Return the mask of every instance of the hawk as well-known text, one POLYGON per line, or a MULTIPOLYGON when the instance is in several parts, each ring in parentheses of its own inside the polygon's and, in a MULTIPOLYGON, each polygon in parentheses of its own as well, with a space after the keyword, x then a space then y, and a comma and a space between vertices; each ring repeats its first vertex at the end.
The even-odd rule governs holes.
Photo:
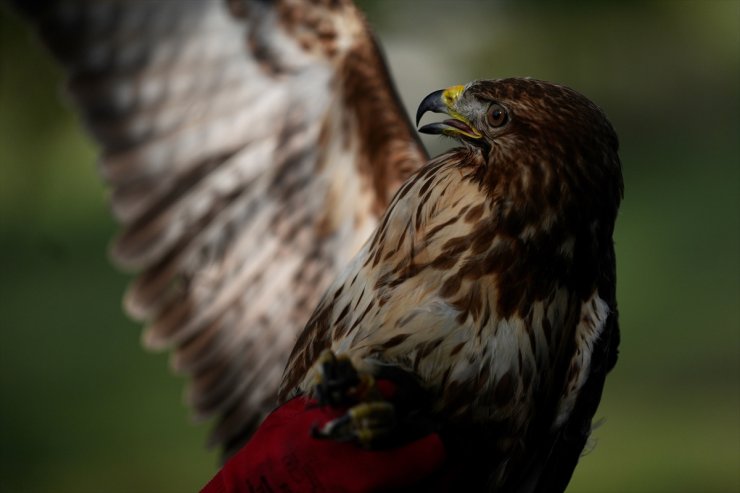
POLYGON ((601 109, 570 88, 536 80, 516 78, 475 82, 431 93, 420 105, 417 120, 427 111, 447 113, 452 118, 421 127, 420 131, 451 136, 463 145, 430 161, 414 174, 396 194, 373 234, 325 294, 292 351, 280 391, 280 399, 311 391, 316 381, 314 363, 325 349, 347 356, 358 370, 373 374, 391 366, 413 374, 433 398, 431 409, 470 457, 466 461, 477 485, 496 491, 564 491, 588 437, 606 375, 616 362, 619 337, 615 291, 615 258, 612 235, 623 188, 617 136, 601 109))
MULTIPOLYGON (((231 454, 274 406, 282 377, 281 398, 305 389, 312 362, 323 347, 349 353, 361 369, 385 363, 414 371, 440 392, 439 411, 459 423, 467 413, 475 423, 485 415, 510 430, 510 440, 498 435, 489 450, 509 452, 519 471, 538 466, 538 478, 561 475, 576 462, 599 398, 605 374, 614 363, 618 338, 611 234, 621 191, 615 136, 600 110, 572 91, 536 81, 483 82, 429 96, 421 110, 446 111, 454 118, 421 129, 460 138, 464 147, 430 161, 402 107, 379 48, 364 18, 350 0, 29 0, 15 3, 37 26, 41 38, 66 70, 68 92, 100 149, 99 171, 110 190, 111 209, 122 227, 110 250, 115 263, 138 274, 124 297, 127 312, 145 323, 144 345, 170 351, 173 370, 190 377, 187 399, 197 417, 217 417, 209 442, 231 454), (497 333, 475 353, 478 326, 497 333), (453 339, 432 335, 455 329, 453 339)), ((496 481, 513 485, 507 466, 499 464, 496 481)))

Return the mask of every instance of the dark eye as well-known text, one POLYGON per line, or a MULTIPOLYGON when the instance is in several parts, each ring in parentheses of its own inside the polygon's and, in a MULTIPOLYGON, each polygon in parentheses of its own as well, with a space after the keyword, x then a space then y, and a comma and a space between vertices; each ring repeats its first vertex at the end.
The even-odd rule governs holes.
POLYGON ((492 103, 488 110, 487 115, 487 122, 491 127, 496 128, 503 126, 508 120, 508 115, 506 109, 501 105, 497 103, 492 103))

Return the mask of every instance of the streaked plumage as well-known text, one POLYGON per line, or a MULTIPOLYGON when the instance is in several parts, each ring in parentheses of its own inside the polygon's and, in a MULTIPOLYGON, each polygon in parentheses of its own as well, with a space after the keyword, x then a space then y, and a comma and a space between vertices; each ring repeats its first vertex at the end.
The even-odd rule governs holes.
POLYGON ((361 369, 388 363, 417 374, 438 399, 435 410, 454 436, 473 440, 470 472, 502 491, 557 491, 565 488, 588 435, 607 371, 615 364, 618 339, 612 233, 622 188, 616 137, 599 109, 571 90, 531 80, 484 82, 446 93, 456 105, 455 124, 428 127, 461 137, 466 145, 429 162, 400 106, 380 53, 362 17, 349 0, 15 0, 38 26, 41 36, 69 74, 69 91, 101 149, 100 172, 111 190, 111 207, 123 227, 111 250, 116 262, 139 274, 126 295, 126 310, 147 324, 144 341, 151 349, 171 348, 173 368, 192 377, 187 398, 198 416, 219 418, 210 440, 233 452, 275 403, 280 376, 299 332, 311 317, 289 361, 280 398, 307 390, 310 365, 324 347, 350 354, 361 369), (492 99, 508 108, 507 134, 485 129, 492 99))
POLYGON ((69 93, 101 148, 100 171, 111 192, 111 207, 122 228, 112 247, 112 257, 120 266, 140 273, 126 293, 125 307, 132 316, 147 323, 143 342, 152 349, 171 348, 173 369, 191 377, 187 399, 199 417, 219 417, 210 440, 230 451, 239 446, 274 403, 279 380, 292 345, 326 287, 368 237, 389 199, 408 175, 427 159, 400 104, 378 50, 361 14, 350 1, 286 0, 268 2, 256 0, 22 0, 16 4, 36 22, 42 38, 67 71, 69 93))
POLYGON ((448 436, 463 443, 458 453, 469 453, 470 474, 495 491, 563 491, 588 437, 606 373, 616 362, 618 339, 613 231, 623 187, 615 133, 601 110, 581 95, 564 87, 525 78, 477 82, 432 94, 421 107, 446 112, 454 118, 421 129, 458 137, 464 145, 432 160, 409 179, 397 193, 373 235, 328 290, 293 350, 280 391, 281 398, 312 391, 312 364, 324 348, 348 355, 360 370, 370 371, 389 364, 416 375, 435 398, 434 411, 445 425, 448 436))

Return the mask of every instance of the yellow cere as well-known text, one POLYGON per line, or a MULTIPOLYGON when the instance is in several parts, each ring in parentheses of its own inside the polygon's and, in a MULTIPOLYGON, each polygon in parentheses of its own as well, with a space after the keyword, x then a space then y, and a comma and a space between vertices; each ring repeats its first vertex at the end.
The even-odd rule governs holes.
POLYGON ((465 88, 465 85, 455 85, 447 88, 443 91, 442 98, 448 110, 448 114, 454 118, 466 124, 470 128, 471 133, 463 131, 459 129, 450 129, 449 131, 466 135, 473 138, 479 138, 483 136, 471 123, 468 119, 454 109, 454 105, 461 95, 465 88))
POLYGON ((464 89, 464 85, 455 85, 445 89, 442 96, 445 104, 449 109, 453 105, 460 96, 464 89))

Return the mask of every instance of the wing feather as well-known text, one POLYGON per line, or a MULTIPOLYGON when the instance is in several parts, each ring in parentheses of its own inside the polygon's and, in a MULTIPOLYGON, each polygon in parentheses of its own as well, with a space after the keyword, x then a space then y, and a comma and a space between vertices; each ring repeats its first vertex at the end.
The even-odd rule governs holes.
POLYGON ((115 262, 139 273, 124 297, 129 314, 147 323, 143 341, 149 348, 172 349, 171 367, 192 377, 186 397, 198 417, 219 416, 211 440, 233 451, 276 401, 276 390, 291 347, 323 290, 366 238, 396 187, 427 158, 401 106, 377 47, 361 15, 350 2, 219 0, 68 0, 19 4, 36 23, 43 39, 68 72, 68 92, 101 149, 100 174, 110 189, 111 208, 122 227, 110 250, 115 262))

